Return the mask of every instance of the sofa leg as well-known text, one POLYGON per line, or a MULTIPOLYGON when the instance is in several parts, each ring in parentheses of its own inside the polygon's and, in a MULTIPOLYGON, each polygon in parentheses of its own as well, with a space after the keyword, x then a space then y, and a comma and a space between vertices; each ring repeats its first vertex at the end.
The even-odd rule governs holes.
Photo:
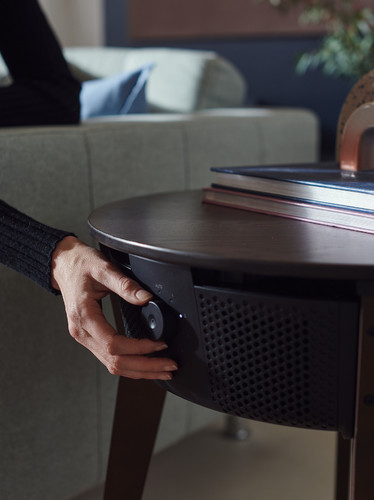
POLYGON ((246 421, 237 417, 230 415, 225 415, 224 431, 223 431, 224 435, 232 439, 241 440, 241 441, 245 440, 249 437, 250 433, 249 426, 246 421))

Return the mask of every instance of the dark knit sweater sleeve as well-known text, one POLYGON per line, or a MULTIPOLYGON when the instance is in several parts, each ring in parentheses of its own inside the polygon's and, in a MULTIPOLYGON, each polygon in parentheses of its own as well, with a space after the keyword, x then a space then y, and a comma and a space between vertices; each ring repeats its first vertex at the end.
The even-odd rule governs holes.
POLYGON ((55 294, 60 293, 51 286, 51 260, 52 254, 58 242, 64 237, 73 234, 50 227, 38 222, 22 213, 0 200, 0 262, 26 276, 44 288, 55 294))

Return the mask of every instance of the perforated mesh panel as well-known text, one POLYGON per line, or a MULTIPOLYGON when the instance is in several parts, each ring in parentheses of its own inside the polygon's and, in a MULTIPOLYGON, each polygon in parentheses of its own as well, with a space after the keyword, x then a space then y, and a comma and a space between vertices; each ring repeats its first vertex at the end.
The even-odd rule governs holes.
POLYGON ((127 302, 120 298, 120 304, 121 314, 125 331, 125 336, 138 339, 147 338, 149 335, 148 329, 143 317, 141 315, 141 307, 133 305, 127 302))
POLYGON ((212 397, 222 411, 240 416, 281 424, 333 430, 337 429, 338 361, 338 313, 336 303, 253 295, 195 287, 212 397))

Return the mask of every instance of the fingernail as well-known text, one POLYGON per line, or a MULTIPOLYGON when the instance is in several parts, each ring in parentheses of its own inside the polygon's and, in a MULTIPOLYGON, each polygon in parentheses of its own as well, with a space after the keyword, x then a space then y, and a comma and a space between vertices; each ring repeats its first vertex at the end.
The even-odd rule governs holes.
POLYGON ((164 367, 164 371, 174 371, 178 369, 177 365, 173 364, 171 365, 167 365, 169 366, 164 367))
POLYGON ((166 375, 161 375, 159 378, 159 379, 164 380, 170 380, 172 379, 172 375, 170 374, 164 374, 166 375))
POLYGON ((136 295, 137 299, 138 299, 142 301, 146 301, 151 299, 152 298, 152 294, 143 289, 141 289, 137 291, 135 295, 136 295))
POLYGON ((159 344, 155 346, 155 351, 160 351, 168 348, 168 345, 166 344, 159 344))

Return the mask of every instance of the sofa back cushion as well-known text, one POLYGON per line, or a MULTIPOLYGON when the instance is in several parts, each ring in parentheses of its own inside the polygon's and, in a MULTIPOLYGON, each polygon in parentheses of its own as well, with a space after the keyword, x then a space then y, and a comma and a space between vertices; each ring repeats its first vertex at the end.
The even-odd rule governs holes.
POLYGON ((228 61, 213 52, 182 49, 160 48, 75 47, 74 47, 65 49, 64 53, 67 60, 82 71, 97 78, 113 76, 124 71, 133 71, 146 64, 155 64, 146 86, 146 97, 150 112, 190 112, 201 109, 239 107, 244 104, 246 96, 246 83, 239 71, 228 61))

